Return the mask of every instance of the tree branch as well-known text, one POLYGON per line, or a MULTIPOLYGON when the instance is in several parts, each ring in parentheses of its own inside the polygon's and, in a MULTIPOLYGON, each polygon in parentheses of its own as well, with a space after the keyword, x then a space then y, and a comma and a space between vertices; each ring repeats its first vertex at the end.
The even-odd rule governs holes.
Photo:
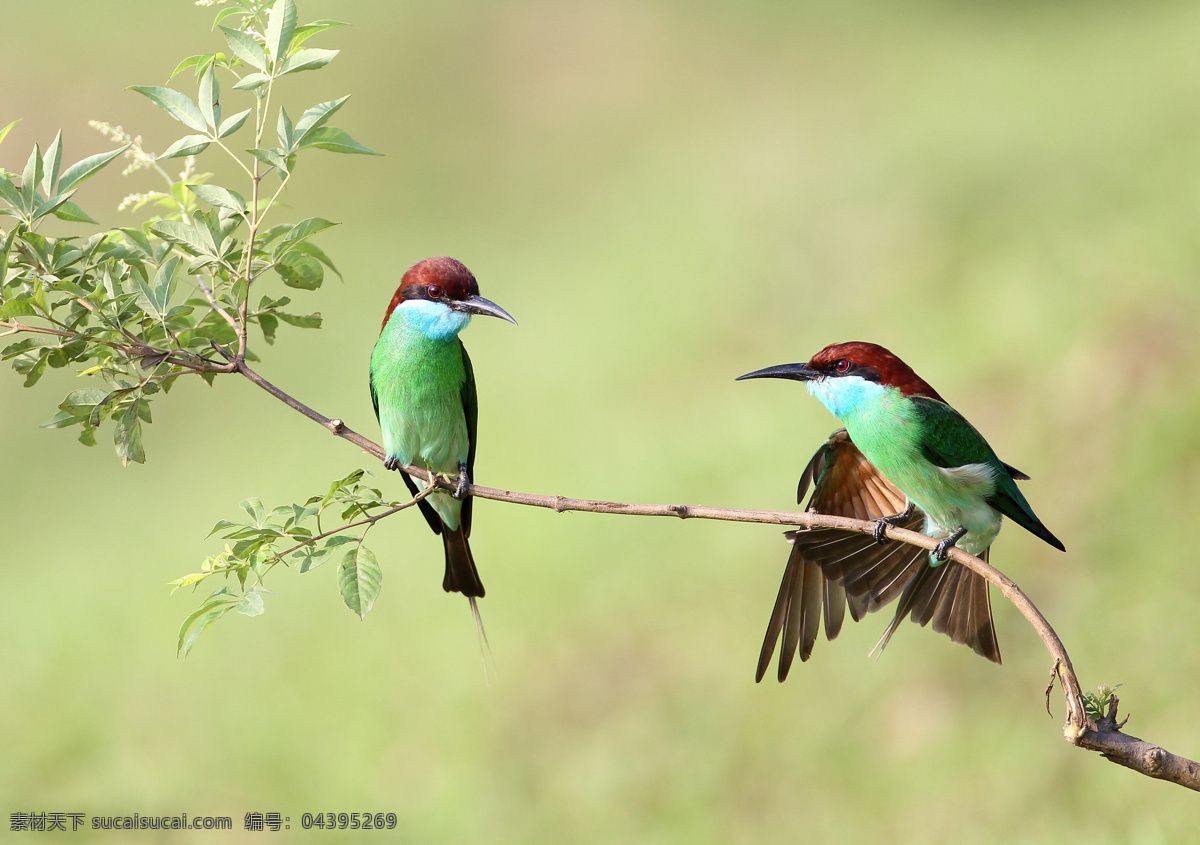
MULTIPOLYGON (((1017 584, 991 565, 955 546, 947 556, 982 576, 1019 610, 1042 640, 1054 661, 1047 700, 1056 677, 1061 684, 1067 709, 1064 737, 1076 746, 1099 752, 1107 759, 1154 778, 1164 779, 1200 792, 1200 764, 1120 731, 1116 721, 1117 697, 1112 697, 1108 715, 1096 721, 1088 718, 1081 689, 1069 656, 1051 625, 1017 584)), ((873 534, 877 525, 873 522, 809 512, 764 511, 681 504, 639 504, 522 493, 470 484, 468 494, 484 499, 563 511, 705 519, 770 524, 804 528, 831 528, 859 534, 873 534)), ((383 448, 349 428, 339 419, 326 417, 283 392, 238 359, 237 371, 279 400, 382 461, 385 456, 383 448)), ((923 534, 887 524, 884 537, 933 551, 938 541, 923 534)), ((402 470, 434 487, 454 490, 454 481, 413 466, 402 466, 402 470)))

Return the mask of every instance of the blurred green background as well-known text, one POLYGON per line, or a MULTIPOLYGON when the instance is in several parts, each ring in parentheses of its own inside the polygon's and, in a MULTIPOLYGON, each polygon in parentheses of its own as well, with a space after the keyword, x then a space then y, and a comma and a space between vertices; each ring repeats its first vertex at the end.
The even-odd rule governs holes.
MULTIPOLYGON (((326 316, 322 332, 282 328, 259 371, 302 400, 374 437, 365 368, 383 310, 404 267, 427 255, 456 255, 521 325, 480 320, 466 332, 481 392, 478 482, 516 490, 610 499, 789 508, 799 472, 835 421, 795 384, 732 381, 748 370, 807 358, 828 342, 868 338, 893 348, 971 419, 1004 458, 1034 476, 1023 489, 1067 555, 1010 526, 992 554, 1056 625, 1086 686, 1117 683, 1131 731, 1191 757, 1200 756, 1200 584, 1194 516, 1200 480, 1200 8, 1191 3, 703 2, 601 0, 436 3, 301 0, 301 20, 332 17, 354 24, 312 43, 344 50, 327 71, 290 77, 282 99, 294 116, 317 101, 354 94, 335 122, 386 158, 310 155, 287 194, 289 220, 319 214, 344 224, 318 239, 347 278, 294 300, 326 316)), ((292 817, 290 840, 360 842, 381 834, 299 832, 301 812, 394 811, 409 842, 1183 842, 1197 834, 1196 794, 1124 771, 1061 740, 1062 696, 1044 712, 1049 656, 1015 609, 992 596, 1005 663, 998 668, 909 623, 877 664, 867 657, 887 614, 850 626, 781 684, 753 684, 754 664, 787 551, 774 527, 565 514, 479 501, 472 541, 489 595, 481 604, 499 671, 486 685, 466 602, 441 592, 441 544, 414 513, 380 523, 368 539, 386 570, 380 599, 364 624, 341 604, 332 567, 272 575, 265 617, 229 616, 205 633, 189 659, 175 659, 176 628, 202 596, 165 587, 222 546, 204 534, 249 494, 275 505, 304 499, 368 459, 245 382, 183 383, 155 404, 145 466, 119 467, 106 425, 94 450, 39 426, 78 380, 54 370, 29 392, 9 369, 1 373, 0 804, 14 810, 233 815, 237 830, 138 841, 259 841, 240 830, 244 812, 278 810, 292 817)), ((163 83, 180 58, 224 47, 208 29, 214 13, 183 1, 6 3, 0 124, 23 117, 0 150, 9 171, 62 127, 68 161, 108 147, 85 121, 119 122, 160 151, 183 132, 126 85, 163 83)), ((114 164, 75 198, 108 227, 143 218, 115 207, 125 193, 159 187, 145 171, 125 179, 114 164)), ((199 163, 237 189, 234 172, 210 151, 199 163)))

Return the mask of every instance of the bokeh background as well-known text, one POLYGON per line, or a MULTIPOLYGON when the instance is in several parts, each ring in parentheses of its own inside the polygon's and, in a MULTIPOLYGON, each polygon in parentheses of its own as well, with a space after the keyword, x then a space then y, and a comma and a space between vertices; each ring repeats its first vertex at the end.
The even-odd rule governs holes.
MULTIPOLYGON (((259 370, 302 400, 374 437, 365 368, 383 310, 404 267, 430 254, 460 257, 521 327, 478 319, 466 334, 481 392, 479 483, 526 491, 608 499, 788 508, 800 470, 835 421, 794 383, 732 381, 759 367, 803 359, 833 340, 874 339, 906 358, 985 433, 1002 457, 1033 475, 1024 491, 1069 551, 1064 555, 1010 526, 992 561, 1022 584, 1062 635, 1085 685, 1118 684, 1131 731, 1193 758, 1200 754, 1200 577, 1195 540, 1200 454, 1200 9, 1191 3, 707 2, 600 0, 435 3, 301 0, 300 19, 336 18, 353 24, 311 43, 344 51, 326 71, 290 77, 282 99, 294 116, 317 101, 353 94, 335 121, 385 158, 310 154, 287 193, 291 220, 319 213, 343 224, 318 239, 346 276, 293 299, 327 319, 322 332, 283 328, 259 370)), ((175 632, 203 596, 165 586, 222 546, 204 534, 252 494, 271 505, 300 501, 369 459, 244 382, 184 383, 155 404, 146 465, 120 468, 106 426, 95 449, 39 426, 79 380, 53 370, 31 391, 9 369, 0 374, 0 678, 0 805, 18 810, 233 815, 235 833, 139 834, 146 841, 259 841, 240 829, 245 812, 278 810, 291 817, 290 841, 362 841, 382 834, 300 832, 303 811, 395 811, 406 842, 1012 842, 1179 843, 1198 835, 1195 794, 1129 773, 1061 740, 1062 697, 1044 712, 1049 656, 1016 611, 994 595, 1003 667, 907 623, 878 664, 866 656, 887 620, 879 613, 825 643, 783 683, 753 684, 754 664, 787 551, 777 527, 555 513, 479 501, 472 541, 489 594, 481 604, 499 671, 486 684, 466 602, 441 592, 441 545, 414 512, 377 525, 369 541, 385 568, 382 595, 364 623, 341 604, 332 564, 305 575, 277 570, 264 617, 229 616, 204 634, 190 658, 175 658, 175 632)), ((207 10, 179 0, 48 1, 5 6, 0 124, 23 117, 0 149, 9 171, 62 127, 69 161, 109 147, 85 121, 119 122, 160 151, 183 132, 126 85, 163 83, 180 58, 224 47, 207 10)), ((143 217, 115 209, 123 194, 158 187, 146 171, 124 179, 117 164, 84 186, 76 200, 109 227, 143 217)), ((237 189, 236 173, 211 151, 199 163, 237 189)))

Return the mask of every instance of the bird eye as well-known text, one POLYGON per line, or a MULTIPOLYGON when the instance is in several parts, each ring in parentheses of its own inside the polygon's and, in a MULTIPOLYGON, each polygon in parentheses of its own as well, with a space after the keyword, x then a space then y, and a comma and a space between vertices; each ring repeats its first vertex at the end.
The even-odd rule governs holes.
POLYGON ((428 289, 429 296, 434 299, 439 298, 443 295, 443 290, 440 285, 435 284, 431 284, 428 289))
POLYGON ((836 362, 835 367, 836 371, 840 373, 846 373, 850 368, 850 362, 846 359, 841 359, 836 362))

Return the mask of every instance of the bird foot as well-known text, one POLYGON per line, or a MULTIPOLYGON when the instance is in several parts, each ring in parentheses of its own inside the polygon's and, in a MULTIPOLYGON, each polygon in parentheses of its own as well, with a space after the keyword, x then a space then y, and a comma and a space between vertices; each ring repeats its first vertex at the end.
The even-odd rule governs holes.
POLYGON ((966 527, 960 526, 952 535, 942 540, 935 546, 934 553, 935 558, 939 561, 945 561, 951 548, 955 547, 957 543, 967 532, 966 527))
POLYGON ((886 527, 890 524, 885 517, 876 520, 873 532, 873 536, 877 543, 881 545, 887 542, 887 538, 885 534, 886 527))
POLYGON ((467 489, 470 485, 471 481, 466 464, 460 464, 458 477, 452 494, 455 499, 461 500, 465 497, 467 489))
POLYGON ((399 460, 393 456, 389 456, 384 459, 383 464, 384 469, 389 471, 398 470, 400 466, 399 460))
POLYGON ((894 526, 907 520, 912 516, 915 507, 910 501, 904 510, 899 513, 882 517, 876 520, 873 535, 874 539, 881 545, 888 541, 885 535, 886 526, 890 525, 894 526))

